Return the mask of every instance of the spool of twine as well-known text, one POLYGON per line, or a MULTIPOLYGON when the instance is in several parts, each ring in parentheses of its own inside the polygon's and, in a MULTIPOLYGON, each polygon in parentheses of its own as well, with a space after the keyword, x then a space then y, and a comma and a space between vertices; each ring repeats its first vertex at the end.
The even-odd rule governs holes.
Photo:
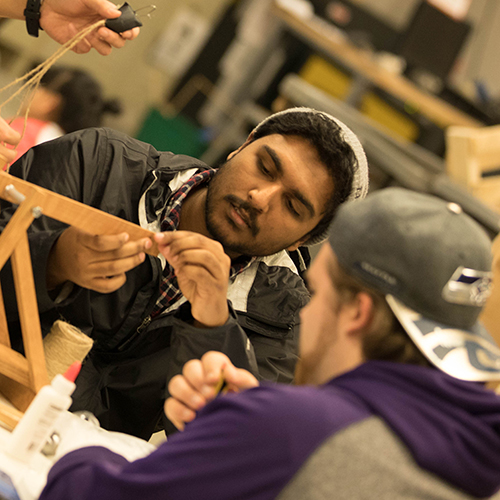
POLYGON ((53 325, 48 335, 44 338, 43 343, 47 370, 50 381, 55 375, 64 373, 74 361, 83 361, 93 345, 93 340, 76 327, 64 321, 57 320, 53 325))

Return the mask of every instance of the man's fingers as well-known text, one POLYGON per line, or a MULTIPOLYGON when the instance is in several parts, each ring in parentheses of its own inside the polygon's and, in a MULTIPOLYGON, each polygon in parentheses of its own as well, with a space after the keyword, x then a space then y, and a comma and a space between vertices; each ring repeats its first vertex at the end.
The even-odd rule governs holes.
POLYGON ((101 277, 106 277, 119 275, 127 272, 144 262, 145 258, 145 253, 139 253, 130 257, 113 259, 111 260, 98 260, 89 264, 88 271, 92 276, 101 277))
POLYGON ((207 401, 200 393, 197 388, 203 388, 205 375, 200 361, 194 359, 187 362, 183 368, 183 374, 175 376, 169 381, 168 390, 171 396, 165 403, 164 411, 167 416, 180 431, 184 428, 184 423, 192 421, 196 416, 196 412, 206 405, 207 401))
POLYGON ((244 390, 259 386, 258 380, 249 372, 243 369, 237 368, 231 365, 227 367, 224 371, 224 377, 228 385, 230 390, 244 390))
POLYGON ((149 238, 145 238, 135 241, 129 242, 129 236, 127 233, 123 233, 115 235, 95 235, 81 231, 79 236, 81 244, 94 251, 104 253, 109 252, 113 252, 111 255, 102 256, 107 259, 112 258, 125 258, 147 250, 151 247, 152 242, 149 238))
POLYGON ((95 49, 99 54, 103 56, 107 56, 111 54, 112 52, 113 47, 108 43, 95 37, 91 40, 89 40, 90 47, 95 49))
POLYGON ((183 430, 185 426, 185 423, 190 422, 196 418, 196 412, 188 408, 180 402, 174 398, 170 396, 165 402, 164 407, 164 411, 167 417, 175 426, 178 430, 183 430))
POLYGON ((171 395, 178 391, 179 395, 183 395, 183 401, 190 406, 189 399, 194 396, 194 391, 203 397, 207 402, 216 396, 216 388, 220 380, 222 374, 225 367, 232 364, 228 357, 223 353, 216 351, 209 351, 202 356, 201 360, 194 359, 189 361, 184 365, 181 378, 185 379, 186 383, 190 385, 193 392, 189 392, 182 384, 181 380, 175 381, 176 377, 172 378, 168 388, 171 395), (174 393, 170 390, 174 389, 174 393))
POLYGON ((120 33, 120 36, 125 39, 128 40, 134 40, 140 33, 140 28, 137 27, 130 30, 120 33))
MULTIPOLYGON (((182 377, 194 390, 199 391, 205 382, 205 374, 201 360, 196 359, 192 359, 185 363, 182 370, 182 377)), ((169 389, 170 394, 174 394, 170 390, 170 386, 169 389)))
POLYGON ((16 150, 8 148, 2 145, 0 145, 0 162, 4 165, 11 162, 15 159, 17 152, 16 150))
POLYGON ((214 386, 218 383, 220 378, 223 371, 224 370, 231 366, 235 367, 234 366, 227 355, 217 351, 209 351, 202 356, 201 361, 205 375, 205 384, 214 386))
POLYGON ((81 244, 92 250, 100 252, 107 252, 119 249, 129 240, 129 236, 127 233, 123 233, 115 235, 98 235, 76 230, 80 232, 79 237, 81 244))
POLYGON ((235 367, 226 355, 217 351, 210 351, 203 355, 201 359, 205 373, 205 378, 208 384, 213 384, 220 379, 222 373, 224 380, 231 390, 235 391, 247 389, 260 385, 257 380, 251 373, 246 370, 235 367))
MULTIPOLYGON (((72 48, 72 51, 78 54, 84 54, 88 53, 91 49, 92 45, 90 41, 84 38, 83 40, 82 40, 72 48)), ((108 54, 104 54, 102 55, 106 55, 108 54)))
POLYGON ((21 136, 18 132, 11 128, 9 124, 4 120, 0 117, 0 163, 2 164, 2 168, 8 163, 12 162, 15 158, 17 153, 16 149, 12 149, 5 144, 15 147, 19 143, 21 136))
POLYGON ((225 354, 215 351, 209 351, 202 356, 201 360, 190 360, 184 365, 182 375, 177 375, 170 380, 168 387, 171 397, 166 400, 164 410, 166 415, 179 430, 184 429, 184 424, 193 420, 196 416, 196 412, 217 395, 216 390, 222 376, 228 385, 230 390, 237 391, 257 386, 258 382, 253 375, 245 370, 236 368, 225 354))
POLYGON ((71 281, 82 287, 104 293, 110 293, 121 287, 126 281, 125 273, 144 262, 146 255, 144 250, 151 246, 152 242, 149 238, 127 243, 129 236, 125 233, 110 236, 106 235, 95 236, 71 226, 62 233, 50 255, 47 277, 47 286, 53 288, 65 281, 71 281))
POLYGON ((196 233, 185 231, 175 231, 173 232, 157 233, 154 238, 158 243, 159 248, 166 251, 171 256, 175 255, 188 249, 206 249, 218 254, 225 255, 222 245, 218 242, 212 239, 196 233))
POLYGON ((188 264, 203 267, 216 279, 220 279, 221 277, 228 278, 231 261, 220 243, 216 241, 198 234, 184 231, 179 231, 171 233, 159 233, 164 236, 154 235, 160 250, 170 264, 177 269, 188 264))
POLYGON ((194 266, 205 270, 215 279, 222 279, 227 280, 229 277, 229 262, 221 262, 220 256, 215 256, 212 252, 205 250, 186 250, 168 259, 169 263, 173 266, 176 271, 188 266, 194 266))
MULTIPOLYGON (((11 128, 10 126, 4 119, 0 118, 0 142, 4 142, 13 146, 17 146, 20 140, 21 136, 18 132, 11 128)), ((2 145, 2 148, 6 147, 2 145)))
POLYGON ((99 0, 87 0, 86 3, 88 7, 96 12, 105 19, 110 18, 116 18, 121 15, 121 11, 119 11, 118 7, 111 2, 107 1, 99 0))
POLYGON ((96 32, 96 37, 100 40, 115 48, 121 48, 125 45, 128 40, 133 40, 138 36, 140 32, 140 28, 135 28, 121 33, 117 33, 109 28, 103 27, 96 32))
POLYGON ((220 294, 224 294, 224 305, 227 301, 226 296, 227 284, 227 280, 221 280, 217 279, 204 267, 196 265, 187 264, 175 270, 179 286, 186 297, 194 307, 192 300, 196 299, 193 294, 206 299, 214 300, 220 298, 220 294))
POLYGON ((109 46, 113 48, 123 48, 125 45, 127 40, 121 36, 122 35, 106 28, 102 28, 99 33, 99 39, 102 43, 106 43, 109 46))
MULTIPOLYGON (((197 411, 206 404, 206 400, 199 391, 203 386, 203 373, 196 374, 196 380, 194 380, 191 374, 191 379, 197 386, 193 385, 190 380, 187 379, 186 375, 178 375, 172 378, 168 384, 168 388, 170 395, 181 402, 192 410, 197 411)), ((201 364, 199 364, 200 371, 202 371, 201 364)), ((182 373, 186 373, 184 369, 182 373)))

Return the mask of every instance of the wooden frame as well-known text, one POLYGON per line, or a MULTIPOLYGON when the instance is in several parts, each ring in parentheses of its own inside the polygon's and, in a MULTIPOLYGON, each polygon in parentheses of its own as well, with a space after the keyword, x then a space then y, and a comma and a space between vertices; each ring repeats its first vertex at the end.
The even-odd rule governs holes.
MULTIPOLYGON (((12 405, 0 402, 0 420, 10 428, 15 426, 35 395, 42 386, 48 383, 32 266, 27 231, 34 219, 42 214, 93 234, 117 234, 126 231, 132 240, 153 236, 153 232, 146 230, 137 225, 7 174, 0 171, 0 197, 18 205, 18 207, 0 235, 0 270, 11 259, 19 316, 25 353, 25 357, 11 348, 6 315, 2 293, 0 288, 0 392, 12 405)), ((155 241, 147 252, 152 255, 159 254, 155 241)))
POLYGON ((492 209, 500 213, 500 175, 483 176, 489 172, 497 172, 500 168, 500 125, 486 127, 478 128, 460 127, 456 126, 448 128, 446 134, 446 168, 449 176, 492 209))

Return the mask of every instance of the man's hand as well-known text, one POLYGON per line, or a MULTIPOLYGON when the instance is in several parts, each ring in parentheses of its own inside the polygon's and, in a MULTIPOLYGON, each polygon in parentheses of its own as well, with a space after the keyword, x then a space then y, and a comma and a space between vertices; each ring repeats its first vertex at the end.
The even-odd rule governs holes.
MULTIPOLYGON (((40 25, 47 34, 56 41, 62 44, 69 40, 84 28, 102 19, 113 19, 118 17, 122 14, 114 4, 106 0, 46 0, 42 3, 41 10, 40 25)), ((127 40, 131 40, 137 37, 140 30, 136 28, 119 34, 107 28, 103 27, 89 35, 72 49, 78 53, 88 53, 93 46, 101 55, 109 55, 113 48, 122 48, 127 40)))
POLYGON ((180 290, 190 303, 192 315, 198 327, 216 327, 225 324, 229 316, 227 301, 227 292, 231 262, 220 243, 197 233, 182 231, 158 233, 154 236, 160 251, 174 269, 180 290))
POLYGON ((20 134, 9 126, 7 122, 0 117, 0 169, 4 167, 4 165, 11 162, 15 158, 16 154, 16 150, 8 147, 3 143, 5 143, 15 147, 19 142, 21 138, 20 134))
POLYGON ((49 255, 47 270, 47 288, 50 290, 65 282, 70 281, 82 287, 102 293, 110 293, 121 287, 126 281, 125 273, 145 261, 145 250, 151 247, 152 242, 149 238, 128 242, 129 237, 127 233, 115 235, 93 235, 70 226, 61 235, 52 249, 49 255))
POLYGON ((179 430, 183 430, 185 425, 196 417, 196 413, 216 396, 216 388, 222 375, 228 392, 236 392, 258 386, 258 381, 250 372, 235 367, 227 356, 219 352, 211 351, 203 355, 201 360, 190 360, 184 365, 182 374, 174 377, 169 381, 168 389, 171 396, 165 402, 164 410, 167 417, 179 430))

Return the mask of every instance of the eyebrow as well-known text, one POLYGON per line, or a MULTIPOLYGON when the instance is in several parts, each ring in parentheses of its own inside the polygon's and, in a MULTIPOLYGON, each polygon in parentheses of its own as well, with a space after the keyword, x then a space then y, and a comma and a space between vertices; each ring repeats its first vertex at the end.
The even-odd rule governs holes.
MULTIPOLYGON (((301 192, 296 189, 291 189, 291 193, 309 212, 312 218, 316 213, 313 205, 301 192)), ((282 163, 280 158, 276 152, 272 148, 265 144, 263 147, 272 160, 279 175, 283 176, 284 172, 282 163)))

